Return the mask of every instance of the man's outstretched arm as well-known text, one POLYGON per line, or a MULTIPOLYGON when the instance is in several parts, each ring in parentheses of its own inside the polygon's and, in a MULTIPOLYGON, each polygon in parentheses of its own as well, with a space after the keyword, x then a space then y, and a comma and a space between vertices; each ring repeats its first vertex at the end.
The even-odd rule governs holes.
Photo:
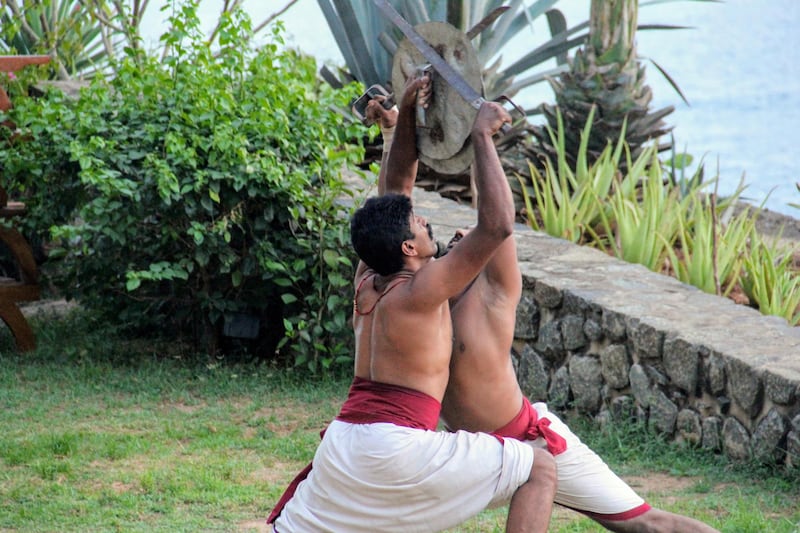
POLYGON ((411 196, 417 173, 418 161, 416 134, 416 105, 427 106, 431 89, 430 78, 426 76, 419 78, 413 77, 408 79, 399 103, 399 110, 385 110, 376 99, 369 102, 367 108, 368 115, 379 120, 384 137, 384 149, 378 183, 378 194, 395 193, 411 196))
MULTIPOLYGON (((471 138, 475 154, 474 165, 475 180, 477 191, 477 214, 478 222, 475 228, 465 239, 475 235, 483 236, 484 231, 490 239, 502 234, 502 241, 513 233, 514 215, 514 207, 513 198, 492 137, 499 130, 503 123, 510 123, 510 116, 499 104, 492 102, 484 102, 481 107, 472 129, 471 138)), ((495 242, 491 247, 496 248, 501 243, 495 242)))

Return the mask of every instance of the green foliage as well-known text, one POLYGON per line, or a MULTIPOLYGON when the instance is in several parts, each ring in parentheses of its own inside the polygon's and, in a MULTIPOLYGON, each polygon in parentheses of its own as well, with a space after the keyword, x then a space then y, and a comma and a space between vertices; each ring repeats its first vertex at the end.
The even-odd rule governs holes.
MULTIPOLYGON (((458 2, 439 0, 391 0, 392 4, 407 21, 414 26, 431 21, 444 21, 470 36, 483 72, 483 87, 485 96, 491 100, 502 94, 513 96, 524 89, 542 82, 568 69, 567 54, 587 41, 589 24, 588 20, 569 26, 564 15, 558 8, 559 0, 543 0, 499 2, 495 0, 465 0, 458 2), (503 55, 503 49, 516 39, 534 39, 526 54, 509 62, 503 55), (500 8, 505 8, 487 27, 473 35, 469 31, 500 8), (535 24, 545 19, 549 33, 542 39, 533 30, 535 24)), ((352 77, 368 86, 374 83, 385 84, 391 79, 392 57, 403 36, 372 2, 341 2, 333 0, 319 0, 319 4, 352 77)), ((677 29, 669 25, 641 25, 637 29, 677 29)), ((539 113, 536 108, 526 111, 530 114, 539 113)))
POLYGON ((733 194, 723 200, 702 190, 712 182, 703 183, 703 168, 688 178, 681 172, 679 178, 675 170, 681 169, 688 156, 674 156, 666 164, 659 161, 657 144, 648 145, 634 161, 625 141, 618 141, 615 151, 609 143, 591 166, 587 162, 587 141, 594 116, 591 111, 583 131, 574 169, 568 162, 563 123, 558 115, 558 132, 548 129, 550 140, 558 158, 555 165, 547 157, 543 174, 530 164, 531 183, 517 176, 524 198, 528 224, 534 229, 577 243, 597 247, 625 261, 641 264, 654 271, 667 273, 708 293, 726 296, 740 283, 749 299, 764 313, 783 317, 793 325, 800 323, 800 273, 792 266, 793 252, 759 239, 756 230, 757 214, 745 208, 734 215, 734 207, 745 186, 741 184, 733 194), (626 156, 623 166, 619 162, 623 148, 626 156))
POLYGON ((40 99, 19 99, 10 114, 26 140, 0 145, 0 162, 13 195, 26 200, 32 213, 25 219, 31 230, 49 228, 54 257, 63 257, 55 280, 62 293, 104 313, 106 317, 135 331, 188 337, 211 353, 216 352, 225 319, 238 312, 253 315, 260 321, 261 333, 273 339, 260 355, 270 357, 285 329, 288 338, 280 345, 295 361, 313 371, 349 355, 349 299, 351 264, 346 226, 349 211, 338 202, 346 192, 340 169, 363 158, 363 149, 344 142, 358 137, 356 128, 330 109, 345 106, 354 91, 335 91, 317 81, 314 60, 280 48, 281 27, 274 27, 271 42, 256 51, 247 46, 252 35, 249 18, 240 9, 222 15, 218 51, 206 46, 193 0, 176 8, 162 41, 173 53, 162 60, 134 50, 115 67, 116 75, 112 81, 96 80, 74 103, 55 91, 40 99))
MULTIPOLYGON (((484 88, 487 98, 494 98, 502 94, 513 95, 522 88, 545 81, 545 76, 563 70, 566 66, 566 52, 584 41, 586 34, 586 23, 567 30, 563 15, 552 7, 558 0, 536 0, 529 6, 519 0, 515 0, 504 6, 508 9, 482 32, 472 38, 476 52, 484 71, 484 88), (508 42, 530 28, 535 20, 546 14, 553 37, 509 65, 502 67, 498 54, 508 42), (558 67, 541 68, 550 60, 558 61, 558 67), (515 82, 515 77, 525 77, 515 82)), ((321 0, 319 4, 352 76, 366 85, 375 83, 384 84, 391 80, 392 56, 403 36, 372 2, 339 2, 331 0, 321 0)), ((431 21, 444 21, 466 33, 501 5, 493 0, 471 0, 464 2, 446 2, 438 0, 414 1, 392 1, 394 6, 412 26, 431 21)))
POLYGON ((557 167, 551 163, 546 165, 544 178, 533 165, 529 164, 529 170, 534 191, 535 210, 526 186, 520 177, 521 188, 530 224, 533 228, 575 243, 583 242, 584 237, 600 221, 602 204, 598 201, 598 197, 605 197, 610 193, 622 147, 621 142, 613 152, 610 146, 605 150, 600 158, 591 168, 587 165, 585 141, 589 138, 588 134, 592 123, 593 109, 582 135, 582 148, 579 152, 575 172, 570 168, 565 157, 565 144, 563 123, 559 114, 557 132, 550 131, 550 137, 553 145, 558 147, 558 156, 557 167))
POLYGON ((680 222, 685 212, 684 202, 679 201, 676 190, 665 185, 657 158, 657 146, 651 145, 641 153, 635 164, 629 163, 629 172, 626 177, 629 183, 640 184, 639 188, 627 193, 624 187, 617 187, 614 193, 607 200, 610 208, 613 225, 604 218, 607 235, 614 235, 613 239, 609 239, 614 255, 628 262, 641 264, 651 270, 658 271, 663 266, 668 250, 671 250, 680 222))
POLYGON ((693 163, 694 157, 686 151, 678 153, 675 148, 674 134, 670 134, 670 145, 672 148, 672 156, 663 163, 664 168, 671 185, 679 190, 681 197, 685 197, 702 188, 705 177, 704 172, 704 163, 700 161, 697 169, 691 176, 687 176, 687 170, 693 163))
MULTIPOLYGON (((3 0, 0 4, 0 53, 30 55, 47 54, 53 59, 44 70, 50 78, 68 79, 112 75, 113 71, 109 68, 124 50, 140 49, 144 45, 140 27, 149 7, 156 5, 162 12, 175 13, 182 9, 183 0, 166 0, 125 2, 117 0, 3 0)), ((220 8, 217 23, 206 32, 206 45, 211 46, 221 45, 222 24, 225 19, 242 8, 245 0, 226 0, 220 8)), ((259 21, 249 38, 270 27, 270 23, 276 19, 282 10, 259 21)), ((159 53, 164 57, 172 53, 168 43, 162 42, 159 53)))
POLYGON ((744 273, 741 280, 743 289, 750 300, 756 303, 763 314, 782 316, 792 325, 800 325, 800 274, 792 267, 793 259, 793 250, 786 246, 779 245, 777 241, 771 245, 758 235, 753 232, 751 245, 747 251, 744 260, 744 273))
POLYGON ((710 294, 729 294, 738 281, 742 270, 742 256, 755 232, 756 219, 746 208, 737 214, 722 213, 713 202, 714 196, 694 196, 689 211, 680 221, 679 241, 681 245, 682 256, 680 260, 670 247, 670 255, 677 279, 690 284, 710 294))

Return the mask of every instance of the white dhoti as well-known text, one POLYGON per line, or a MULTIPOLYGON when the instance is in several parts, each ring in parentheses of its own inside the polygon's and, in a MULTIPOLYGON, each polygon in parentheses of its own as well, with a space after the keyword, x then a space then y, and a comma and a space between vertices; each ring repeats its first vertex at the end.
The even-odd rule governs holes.
POLYGON ((507 504, 518 487, 528 480, 533 463, 533 447, 513 439, 505 439, 504 443, 489 434, 459 431, 455 433, 408 428, 389 423, 354 424, 336 420, 329 426, 313 460, 313 467, 307 478, 301 482, 274 524, 277 533, 360 532, 431 532, 455 527, 486 508, 507 504))
MULTIPOLYGON (((586 445, 554 414, 549 411, 544 403, 534 403, 533 407, 540 418, 550 420, 549 427, 566 440, 566 450, 556 456, 558 486, 555 501, 560 504, 596 517, 608 520, 626 520, 640 515, 651 508, 631 487, 610 470, 604 461, 586 445)), ((533 441, 526 441, 535 447, 546 448, 546 441, 541 437, 533 441)))

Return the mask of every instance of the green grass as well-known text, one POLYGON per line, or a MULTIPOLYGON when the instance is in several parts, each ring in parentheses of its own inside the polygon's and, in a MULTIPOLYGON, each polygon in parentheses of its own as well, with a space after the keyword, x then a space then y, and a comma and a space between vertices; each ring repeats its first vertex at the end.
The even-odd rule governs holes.
MULTIPOLYGON (((30 532, 109 531, 262 531, 264 519, 290 479, 313 456, 321 430, 336 413, 350 384, 347 375, 310 382, 268 366, 229 364, 186 357, 169 344, 153 342, 125 343, 86 315, 75 314, 65 319, 33 322, 40 348, 29 354, 16 354, 4 330, 0 335, 0 531, 30 532)), ((671 446, 635 426, 618 427, 614 433, 601 432, 582 421, 572 422, 581 436, 627 480, 661 480, 644 494, 656 506, 698 517, 727 532, 796 532, 800 526, 800 482, 797 475, 742 465, 734 467, 716 455, 671 446)), ((487 511, 452 532, 502 531, 506 510, 487 511)), ((593 522, 561 509, 554 514, 551 532, 598 531, 593 522)))

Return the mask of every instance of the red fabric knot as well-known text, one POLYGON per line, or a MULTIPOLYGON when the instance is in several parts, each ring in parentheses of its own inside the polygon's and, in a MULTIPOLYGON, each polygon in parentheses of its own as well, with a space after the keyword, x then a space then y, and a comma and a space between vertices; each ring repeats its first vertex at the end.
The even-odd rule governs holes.
POLYGON ((554 456, 563 453, 567 448, 567 443, 563 437, 549 427, 551 422, 548 418, 539 418, 536 422, 529 427, 526 433, 527 440, 535 440, 541 436, 546 441, 549 452, 554 456))
POLYGON ((523 397, 523 402, 519 413, 509 422, 504 426, 494 431, 493 434, 524 441, 533 441, 540 437, 544 438, 549 452, 554 456, 564 452, 567 448, 567 444, 564 438, 553 429, 549 428, 551 421, 548 419, 539 417, 538 413, 528 399, 523 397))

